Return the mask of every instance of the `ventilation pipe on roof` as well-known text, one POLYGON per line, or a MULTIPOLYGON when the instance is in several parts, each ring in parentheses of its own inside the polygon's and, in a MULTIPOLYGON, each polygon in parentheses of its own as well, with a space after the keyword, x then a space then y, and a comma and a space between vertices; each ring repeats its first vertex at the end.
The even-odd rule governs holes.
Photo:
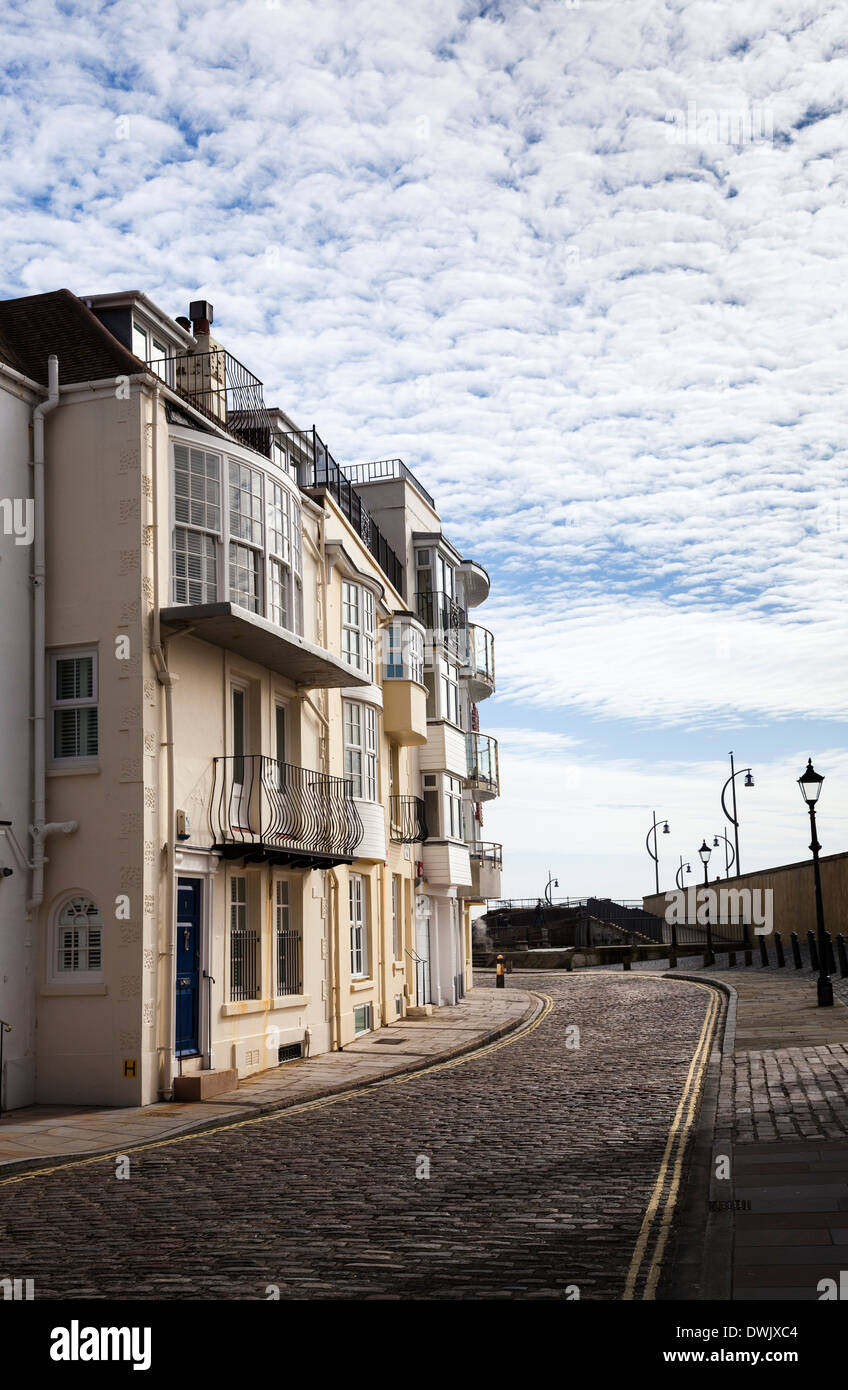
POLYGON ((44 893, 45 840, 54 832, 71 833, 78 829, 78 821, 46 822, 46 690, 45 671, 46 649, 46 575, 44 418, 59 405, 58 358, 52 353, 48 359, 48 398, 33 409, 33 487, 34 505, 33 598, 33 700, 32 787, 33 821, 30 827, 33 845, 30 897, 26 906, 28 914, 33 914, 42 904, 44 893))

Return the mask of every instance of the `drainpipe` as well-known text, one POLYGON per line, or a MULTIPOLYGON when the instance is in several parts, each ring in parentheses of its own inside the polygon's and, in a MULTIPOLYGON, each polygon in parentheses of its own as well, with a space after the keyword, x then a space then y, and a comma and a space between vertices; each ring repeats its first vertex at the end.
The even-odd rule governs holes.
POLYGON ((46 822, 46 692, 45 673, 46 651, 46 557, 45 473, 44 418, 59 405, 58 358, 52 353, 48 359, 48 398, 33 409, 33 484, 34 506, 33 607, 33 646, 32 669, 33 693, 33 756, 32 789, 33 821, 29 828, 33 843, 30 895, 26 905, 27 914, 32 916, 42 904, 44 893, 45 840, 53 833, 71 834, 79 828, 76 820, 60 823, 46 822))
POLYGON ((329 869, 327 873, 330 883, 332 905, 328 927, 329 939, 330 1009, 330 1051, 339 1050, 341 1030, 340 1002, 339 955, 339 880, 335 869, 329 869))
POLYGON ((164 996, 165 1018, 165 1042, 160 1048, 159 1098, 170 1098, 173 1091, 173 1061, 175 1049, 175 945, 176 913, 174 747, 173 726, 173 688, 175 679, 168 668, 161 638, 159 578, 159 522, 158 411, 160 396, 159 386, 155 384, 152 397, 152 497, 154 543, 153 604, 151 656, 158 681, 164 687, 166 728, 165 733, 167 790, 166 799, 167 832, 166 853, 167 889, 165 907, 165 949, 160 954, 165 963, 164 996))

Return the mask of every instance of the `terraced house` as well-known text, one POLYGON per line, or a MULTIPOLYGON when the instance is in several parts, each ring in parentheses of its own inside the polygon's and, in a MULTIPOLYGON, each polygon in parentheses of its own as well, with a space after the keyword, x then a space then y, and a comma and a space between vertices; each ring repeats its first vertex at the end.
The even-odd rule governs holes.
POLYGON ((346 1044, 407 1014, 454 1002, 470 983, 470 905, 499 894, 500 850, 482 838, 483 804, 499 791, 497 747, 480 731, 476 705, 494 689, 493 639, 467 616, 488 594, 488 577, 445 538, 433 500, 399 459, 341 468, 319 436, 265 403, 261 383, 213 337, 213 307, 201 300, 175 320, 138 292, 79 297, 63 291, 0 303, 0 477, 7 500, 34 503, 31 545, 8 526, 0 538, 5 640, 0 801, 0 944, 0 1018, 5 1019, 2 1095, 6 1108, 37 1101, 132 1105, 233 1084, 233 1079, 346 1044))

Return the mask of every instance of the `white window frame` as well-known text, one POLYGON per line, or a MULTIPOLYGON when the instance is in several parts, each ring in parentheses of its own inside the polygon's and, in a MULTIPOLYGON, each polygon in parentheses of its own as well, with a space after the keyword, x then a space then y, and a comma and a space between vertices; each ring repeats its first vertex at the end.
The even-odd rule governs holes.
POLYGON ((440 669, 440 703, 442 711, 442 717, 448 722, 461 729, 459 694, 459 666, 443 659, 440 669))
POLYGON ((364 875, 356 873, 349 873, 349 897, 351 976, 354 979, 369 978, 368 904, 367 890, 364 875))
POLYGON ((424 639, 421 630, 402 620, 396 620, 385 626, 383 642, 383 680, 404 679, 424 685, 424 639))
POLYGON ((175 605, 216 602, 219 594, 220 546, 223 531, 223 503, 224 471, 227 461, 225 455, 216 450, 202 448, 178 440, 173 441, 171 467, 172 511, 173 518, 170 567, 172 601, 175 605), (188 543, 177 549, 178 534, 198 537, 198 544, 203 541, 202 572, 199 578, 192 579, 188 573, 188 543), (204 480, 204 498, 192 496, 193 480, 200 477, 204 480), (178 477, 184 474, 188 481, 188 495, 177 494, 178 477), (193 583, 202 585, 199 601, 191 598, 189 585, 193 583), (185 575, 177 575, 177 555, 185 559, 185 575), (203 473, 195 473, 192 466, 198 457, 203 460, 203 473), (186 584, 186 598, 177 597, 177 584, 186 584), (210 475, 210 460, 217 465, 217 479, 210 475), (210 488, 217 488, 217 501, 209 497, 210 488), (210 506, 218 516, 209 517, 210 506), (186 506, 188 515, 178 515, 186 506), (181 454, 185 454, 185 468, 182 463, 181 454), (217 518, 217 527, 212 523, 217 518))
POLYGON ((341 644, 342 656, 346 663, 363 674, 369 681, 373 681, 375 677, 376 617, 376 601, 374 593, 367 587, 350 580, 342 578, 341 620, 341 644))
POLYGON ((266 481, 267 517, 266 529, 268 586, 267 611, 270 620, 285 629, 302 636, 302 513, 299 505, 289 490, 276 479, 269 476, 266 481), (278 602, 277 589, 284 600, 282 604, 278 602), (277 571, 280 576, 279 583, 274 582, 277 571))
POLYGON ((50 739, 51 763, 61 767, 76 764, 92 765, 98 761, 100 746, 99 693, 99 672, 98 651, 96 647, 79 649, 63 649, 50 653, 50 739), (78 754, 66 756, 57 753, 56 742, 56 714, 62 711, 86 708, 96 710, 97 750, 93 753, 78 754), (88 657, 92 658, 92 696, 61 699, 57 696, 57 680, 58 662, 63 661, 83 659, 88 657))
POLYGON ((446 773, 442 777, 442 807, 444 838, 463 841, 462 797, 462 779, 446 773))
POLYGON ((258 615, 264 615, 266 609, 263 566, 266 556, 266 522, 265 501, 268 479, 264 471, 241 459, 229 456, 227 460, 228 542, 227 550, 228 596, 230 601, 258 615), (234 574, 243 570, 252 574, 252 594, 249 587, 246 595, 234 585, 234 574), (234 505, 234 494, 238 497, 248 497, 250 501, 249 512, 234 505), (243 473, 248 473, 250 481, 249 489, 243 486, 243 473), (244 564, 245 553, 250 557, 248 566, 244 564), (233 482, 233 472, 237 472, 237 479, 233 482), (258 492, 253 489, 258 481, 258 492))
POLYGON ((54 911, 51 931, 49 936, 50 948, 47 976, 50 984, 74 986, 85 986, 103 983, 104 977, 103 955, 104 949, 103 915, 94 898, 86 891, 73 891, 64 895, 54 911), (88 953, 95 949, 99 951, 99 964, 95 969, 63 968, 59 966, 61 934, 66 931, 76 930, 88 933, 94 929, 99 933, 99 944, 93 948, 88 935, 84 945, 69 948, 88 953), (87 903, 96 910, 98 918, 97 924, 88 922, 86 926, 74 928, 71 924, 61 922, 62 915, 71 903, 87 903))
POLYGON ((373 705, 359 701, 344 700, 343 705, 344 768, 344 776, 353 783, 352 794, 356 800, 377 802, 379 793, 379 771, 377 710, 373 705))

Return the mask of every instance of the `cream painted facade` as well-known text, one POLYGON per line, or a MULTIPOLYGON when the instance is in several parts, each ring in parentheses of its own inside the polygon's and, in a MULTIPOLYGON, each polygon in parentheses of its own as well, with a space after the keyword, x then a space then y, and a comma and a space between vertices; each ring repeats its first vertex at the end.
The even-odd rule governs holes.
MULTIPOLYGON (((12 768, 0 806, 26 856, 16 867, 11 839, 0 840, 0 861, 15 871, 0 883, 0 926, 6 951, 0 1014, 14 1025, 5 1042, 4 1103, 146 1104, 173 1094, 181 1076, 234 1072, 241 1078, 292 1058, 332 1050, 412 1012, 455 1001, 470 983, 471 941, 467 907, 478 884, 480 802, 498 790, 468 759, 479 700, 494 682, 469 675, 467 607, 489 588, 482 570, 464 563, 442 535, 439 518, 409 474, 351 488, 313 432, 300 432, 279 412, 232 410, 226 354, 200 315, 188 331, 141 296, 126 294, 86 300, 87 310, 138 360, 138 370, 66 385, 60 356, 58 404, 45 419, 45 821, 65 829, 47 839, 42 902, 32 902, 32 768, 30 684, 4 681, 3 767, 12 768), (417 594, 422 550, 450 563, 457 622, 446 650, 417 594), (449 667, 458 672, 456 701, 441 711, 439 689, 449 667), (425 841, 425 805, 438 822, 425 841)), ((27 476, 32 410, 46 390, 12 372, 0 376, 3 494, 18 495, 27 476)), ((28 552, 3 537, 1 578, 10 613, 5 639, 24 671, 37 658, 28 552)))

